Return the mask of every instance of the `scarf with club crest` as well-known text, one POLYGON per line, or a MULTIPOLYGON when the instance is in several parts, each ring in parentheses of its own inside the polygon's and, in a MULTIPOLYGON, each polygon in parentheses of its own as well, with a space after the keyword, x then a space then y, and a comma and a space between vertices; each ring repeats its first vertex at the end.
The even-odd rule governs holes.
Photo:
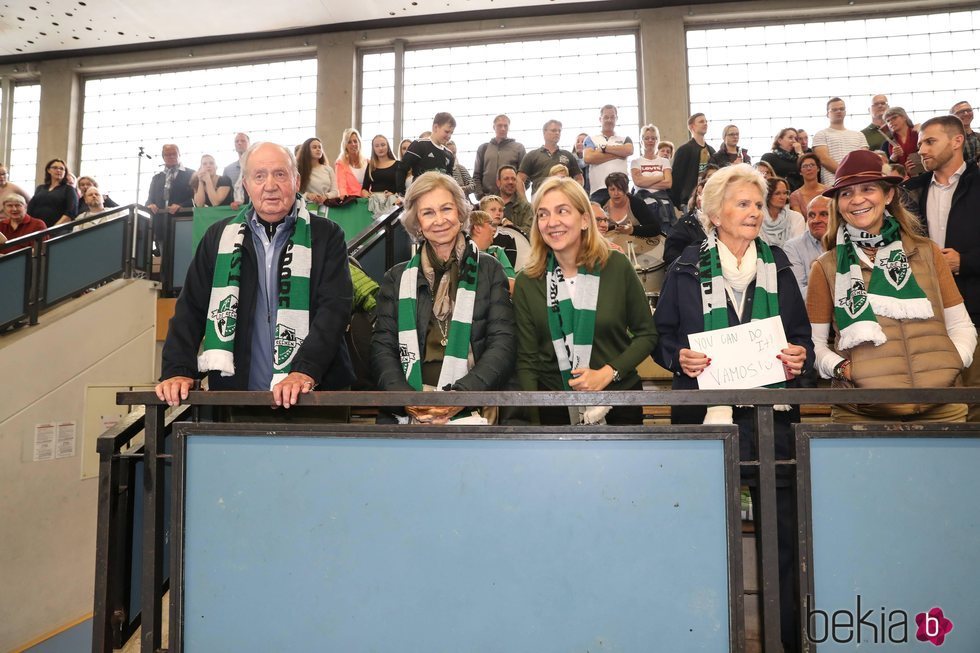
MULTIPOLYGON (((234 376, 234 344, 237 328, 243 244, 249 232, 248 217, 252 210, 252 204, 246 204, 224 228, 220 236, 207 315, 202 352, 198 358, 198 368, 200 372, 217 371, 223 376, 234 376)), ((283 264, 279 277, 281 282, 273 347, 273 375, 270 388, 287 377, 296 353, 309 332, 311 253, 310 215, 301 199, 297 199, 294 208, 296 219, 293 232, 285 246, 282 256, 283 264)))
MULTIPOLYGON (((705 331, 720 329, 729 327, 728 304, 720 256, 718 250, 717 232, 712 230, 700 247, 699 274, 705 331)), ((765 241, 758 237, 754 240, 757 261, 751 320, 759 320, 779 315, 779 308, 777 278, 777 270, 771 249, 765 241)), ((785 387, 785 383, 778 383, 765 386, 772 388, 785 387)))
MULTIPOLYGON (((447 337, 445 353, 440 371, 438 390, 450 390, 454 383, 469 372, 468 362, 471 328, 477 285, 479 250, 473 242, 464 237, 459 275, 447 337)), ((419 391, 423 389, 420 346, 417 329, 417 290, 424 244, 419 248, 404 270, 400 280, 398 302, 398 339, 402 367, 407 381, 414 390, 419 391)))
POLYGON ((877 320, 877 315, 898 319, 924 319, 934 316, 931 303, 916 281, 902 246, 900 227, 896 219, 887 214, 880 234, 870 234, 845 223, 839 227, 836 240, 836 270, 834 290, 834 319, 840 334, 839 345, 841 349, 850 349, 864 342, 872 342, 876 347, 886 342, 886 337, 877 320), (870 281, 865 285, 855 247, 876 247, 870 281))

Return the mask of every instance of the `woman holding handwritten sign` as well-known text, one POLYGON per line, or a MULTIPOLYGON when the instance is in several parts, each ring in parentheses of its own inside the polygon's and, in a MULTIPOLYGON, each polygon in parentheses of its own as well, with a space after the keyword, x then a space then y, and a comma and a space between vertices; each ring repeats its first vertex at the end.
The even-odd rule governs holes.
MULTIPOLYGON (((767 245, 758 235, 766 215, 766 183, 762 175, 744 163, 723 168, 709 179, 703 191, 702 208, 708 220, 706 241, 686 248, 667 274, 654 317, 661 339, 653 357, 664 367, 674 372, 673 389, 698 389, 698 379, 712 363, 704 353, 691 349, 688 336, 779 315, 789 345, 778 354, 789 386, 795 385, 801 373, 812 366, 813 354, 809 321, 790 263, 781 249, 767 245)), ((791 472, 788 466, 780 466, 777 475, 777 522, 782 610, 782 638, 787 651, 797 650, 796 626, 793 585, 795 515, 791 472)), ((672 406, 672 423, 736 423, 739 428, 740 455, 743 460, 758 459, 752 408, 727 406, 672 406)), ((791 424, 799 421, 799 407, 780 406, 775 415, 775 450, 777 459, 792 459, 791 424)), ((743 471, 743 481, 753 492, 753 503, 758 506, 756 472, 743 471)))
MULTIPOLYGON (((883 175, 877 154, 863 150, 850 153, 840 163, 833 186, 822 194, 832 198, 830 221, 823 241, 828 250, 813 263, 806 300, 817 345, 817 370, 839 387, 950 387, 959 384, 960 372, 971 363, 978 338, 948 264, 939 248, 921 234, 918 221, 905 210, 895 187, 903 178, 883 175), (835 334, 833 349, 827 343, 832 323, 835 334)), ((836 405, 831 415, 835 422, 882 421, 965 421, 967 408, 964 404, 836 405)))

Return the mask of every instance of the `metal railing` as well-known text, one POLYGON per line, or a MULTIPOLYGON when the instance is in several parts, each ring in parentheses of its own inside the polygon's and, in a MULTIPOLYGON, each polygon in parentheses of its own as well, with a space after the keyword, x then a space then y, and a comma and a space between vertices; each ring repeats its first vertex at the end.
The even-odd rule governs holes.
POLYGON ((23 320, 33 325, 38 324, 40 312, 111 280, 151 275, 152 262, 151 253, 152 235, 151 215, 144 207, 134 204, 108 209, 100 213, 5 242, 3 249, 17 249, 0 257, 0 281, 6 290, 0 311, 0 330, 23 320), (88 223, 88 228, 77 228, 88 223))
MULTIPOLYGON (((270 392, 193 392, 182 411, 167 414, 168 407, 151 392, 122 392, 116 397, 119 404, 145 406, 145 414, 135 414, 99 437, 100 474, 98 535, 93 652, 107 653, 119 645, 138 618, 127 611, 128 589, 134 580, 128 571, 127 536, 142 544, 142 565, 139 571, 142 651, 160 651, 162 602, 168 579, 164 577, 164 555, 170 555, 171 570, 177 566, 174 546, 165 554, 164 471, 171 459, 164 446, 174 420, 199 418, 198 411, 213 407, 271 406, 270 392), (142 487, 132 487, 130 461, 141 460, 144 466, 142 487), (130 506, 138 500, 143 508, 142 531, 134 534, 130 506), (132 444, 141 442, 143 447, 127 450, 132 444)), ((763 642, 763 651, 781 651, 779 588, 776 525, 776 478, 778 467, 795 468, 796 460, 776 460, 774 405, 879 404, 910 403, 923 404, 980 403, 980 388, 946 389, 794 389, 591 392, 451 392, 429 393, 403 392, 315 392, 301 396, 298 406, 357 406, 378 408, 391 405, 534 406, 610 405, 615 406, 686 406, 737 405, 753 407, 758 459, 739 461, 743 470, 752 469, 758 480, 760 506, 755 506, 759 528, 763 642)), ((744 624, 732 624, 732 629, 740 629, 737 641, 744 642, 744 624)), ((521 426, 499 426, 507 430, 519 437, 521 426)), ((343 427, 347 433, 358 431, 357 424, 343 427)), ((612 428, 607 437, 616 438, 612 428)), ((391 426, 394 430, 412 427, 391 426)), ((174 610, 170 619, 179 618, 174 610)))

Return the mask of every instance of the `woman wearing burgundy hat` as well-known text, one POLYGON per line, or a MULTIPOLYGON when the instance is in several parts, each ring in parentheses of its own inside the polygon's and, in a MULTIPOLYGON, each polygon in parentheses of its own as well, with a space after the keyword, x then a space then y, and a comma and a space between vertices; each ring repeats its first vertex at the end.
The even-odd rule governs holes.
MULTIPOLYGON (((837 387, 886 388, 951 387, 960 383, 960 371, 971 363, 977 336, 951 272, 936 244, 921 234, 918 221, 903 208, 895 186, 903 179, 883 174, 879 157, 868 150, 857 150, 844 157, 836 173, 834 184, 822 194, 832 199, 830 220, 824 242, 828 250, 813 263, 808 289, 807 306, 812 325, 817 370, 837 387), (834 332, 833 348, 827 345, 831 327, 834 332)), ((849 405, 833 406, 833 422, 893 421, 964 421, 968 410, 964 404, 849 405)))

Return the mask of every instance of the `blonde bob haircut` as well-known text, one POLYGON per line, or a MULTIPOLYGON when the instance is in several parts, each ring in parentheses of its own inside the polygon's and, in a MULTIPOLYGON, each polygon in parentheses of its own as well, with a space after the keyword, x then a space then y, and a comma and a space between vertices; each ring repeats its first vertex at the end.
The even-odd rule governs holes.
POLYGON ((726 195, 731 187, 744 184, 755 186, 760 191, 764 205, 767 199, 767 183, 762 174, 749 165, 744 163, 735 165, 726 166, 711 176, 705 184, 702 196, 702 210, 713 226, 716 218, 720 215, 726 195))
POLYGON ((435 190, 442 189, 449 191, 457 210, 458 217, 462 230, 468 232, 468 222, 470 207, 463 194, 462 190, 453 178, 438 171, 429 171, 424 173, 412 182, 404 198, 404 212, 401 219, 403 226, 413 242, 418 243, 423 239, 418 218, 418 203, 422 197, 435 190))
POLYGON ((540 234, 537 212, 545 195, 556 191, 564 194, 573 208, 588 217, 586 227, 583 231, 582 238, 576 262, 577 266, 583 266, 590 271, 601 270, 610 256, 610 249, 605 239, 599 232, 589 198, 582 186, 572 178, 550 177, 544 181, 532 198, 532 213, 535 219, 530 231, 531 250, 528 262, 522 272, 532 278, 542 278, 547 270, 547 258, 551 251, 540 234))
MULTIPOLYGON (((901 188, 886 181, 871 182, 878 185, 886 196, 890 190, 894 191, 892 199, 886 206, 886 213, 891 215, 897 220, 902 235, 909 237, 913 242, 926 243, 931 242, 923 235, 920 221, 911 214, 904 206, 901 197, 901 188)), ((831 199, 827 230, 822 240, 825 249, 830 250, 836 246, 837 232, 842 223, 846 222, 842 215, 838 205, 837 193, 831 199)))

